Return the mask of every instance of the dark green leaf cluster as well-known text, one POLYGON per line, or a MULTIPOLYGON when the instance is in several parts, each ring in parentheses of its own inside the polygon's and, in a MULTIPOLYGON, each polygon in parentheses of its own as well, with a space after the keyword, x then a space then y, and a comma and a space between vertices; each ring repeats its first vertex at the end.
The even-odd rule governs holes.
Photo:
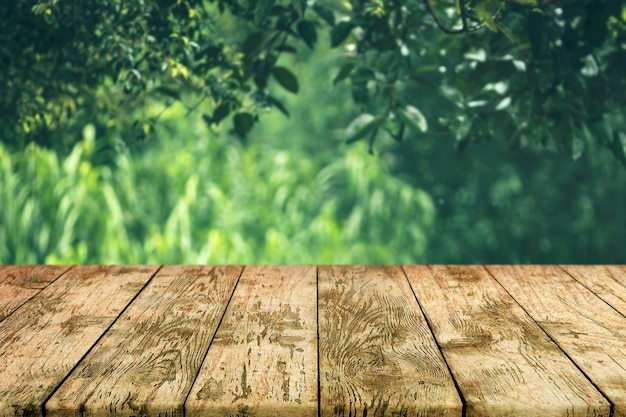
POLYGON ((158 116, 144 110, 152 103, 183 102, 190 110, 201 109, 203 119, 211 128, 232 117, 234 133, 244 138, 266 110, 274 108, 289 117, 289 110, 276 93, 273 82, 287 92, 297 94, 301 84, 294 69, 279 61, 281 56, 315 48, 323 38, 345 53, 338 72, 329 76, 338 87, 349 86, 358 114, 347 130, 347 142, 368 139, 371 152, 376 140, 390 138, 400 141, 409 136, 451 137, 461 150, 474 141, 497 139, 509 147, 536 146, 556 150, 578 159, 592 140, 601 142, 626 164, 625 86, 626 60, 626 7, 621 0, 440 0, 348 0, 339 2, 327 0, 83 0, 26 0, 0 3, 0 22, 4 29, 0 35, 0 87, 5 93, 0 100, 0 122, 3 141, 22 143, 29 140, 49 145, 73 142, 72 126, 82 126, 87 119, 100 129, 124 129, 128 138, 140 139, 151 132, 158 116))
POLYGON ((386 132, 386 136, 401 140, 407 131, 417 135, 425 133, 430 122, 432 136, 450 136, 462 150, 471 142, 494 139, 502 141, 507 147, 538 146, 559 151, 577 160, 592 141, 599 141, 612 149, 618 159, 625 163, 624 130, 626 43, 626 6, 619 0, 569 2, 561 6, 549 4, 540 10, 499 1, 477 0, 450 5, 439 1, 436 6, 420 1, 397 2, 391 1, 351 2, 353 7, 331 31, 332 46, 344 45, 346 52, 346 62, 335 77, 335 83, 349 79, 354 100, 364 111, 351 126, 357 126, 365 117, 371 122, 360 130, 348 129, 348 142, 368 138, 371 145, 379 132, 386 132))
POLYGON ((228 75, 238 73, 241 64, 235 52, 215 35, 214 23, 203 1, 108 0, 36 1, 4 2, 0 3, 0 62, 0 89, 4 92, 0 99, 0 127, 3 140, 20 144, 33 141, 50 146, 68 145, 76 140, 85 121, 95 122, 103 129, 114 129, 118 122, 127 123, 132 139, 142 139, 156 121, 141 116, 143 108, 152 100, 168 101, 181 100, 185 92, 192 91, 200 97, 211 96, 218 104, 229 103, 241 87, 237 79, 228 75), (129 114, 140 113, 137 118, 129 118, 129 114))
POLYGON ((625 78, 621 75, 625 71, 626 10, 620 1, 579 2, 561 7, 548 8, 540 12, 524 9, 512 10, 500 20, 515 43, 486 32, 475 34, 475 40, 465 39, 460 47, 466 62, 457 62, 454 66, 454 77, 449 77, 442 93, 455 104, 444 118, 462 149, 470 142, 499 137, 510 147, 537 145, 556 150, 575 159, 579 158, 592 142, 597 141, 611 148, 618 159, 625 163, 624 148, 619 139, 624 130, 623 119, 625 78))

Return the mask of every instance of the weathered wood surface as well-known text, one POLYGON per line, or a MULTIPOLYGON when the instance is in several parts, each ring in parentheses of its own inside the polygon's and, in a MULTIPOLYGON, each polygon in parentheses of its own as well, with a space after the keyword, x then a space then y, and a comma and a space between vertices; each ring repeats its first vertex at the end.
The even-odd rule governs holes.
POLYGON ((609 416, 610 405, 561 350, 485 270, 478 266, 433 267, 405 266, 405 271, 466 402, 468 416, 537 416, 609 416))
POLYGON ((587 265, 583 266, 579 265, 574 266, 570 265, 560 267, 594 293, 622 314, 626 316, 626 267, 614 265, 587 265))
POLYGON ((405 277, 400 267, 319 267, 319 326, 321 415, 351 417, 374 416, 462 416, 462 404, 451 376, 405 277))
POLYGON ((181 267, 165 266, 157 274, 45 405, 47 416, 106 416, 113 414, 120 417, 133 415, 166 416, 183 416, 183 406, 242 270, 242 267, 181 267))
POLYGON ((69 266, 20 266, 10 265, 8 266, 0 266, 0 321, 7 317, 23 304, 34 296, 69 269, 69 266))
POLYGON ((608 398, 614 404, 614 416, 626 416, 626 318, 589 290, 559 268, 554 266, 506 266, 492 267, 487 268, 494 276, 537 322, 608 398))
POLYGON ((319 267, 319 323, 321 416, 461 416, 463 406, 446 365, 402 271, 399 267, 319 267))
POLYGON ((130 302, 156 271, 158 267, 118 267, 85 266, 73 268, 39 293, 13 314, 0 323, 0 417, 41 416, 43 403, 130 302))
POLYGON ((157 267, 80 266, 76 267, 0 266, 0 417, 58 416, 263 417, 402 417, 433 415, 479 417, 520 416, 607 416, 626 417, 626 266, 447 267, 443 266, 339 267, 290 266, 286 267, 157 267))
POLYGON ((213 342, 185 405, 186 416, 219 417, 234 416, 277 417, 318 417, 317 383, 316 278, 316 267, 295 267, 246 267, 241 277, 213 342))

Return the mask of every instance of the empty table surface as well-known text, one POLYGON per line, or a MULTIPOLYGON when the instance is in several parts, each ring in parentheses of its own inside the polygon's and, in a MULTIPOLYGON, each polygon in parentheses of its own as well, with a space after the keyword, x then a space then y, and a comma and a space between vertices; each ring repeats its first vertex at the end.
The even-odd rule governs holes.
POLYGON ((454 416, 626 416, 626 266, 110 266, 9 266, 0 266, 0 417, 43 416, 291 417, 454 416))

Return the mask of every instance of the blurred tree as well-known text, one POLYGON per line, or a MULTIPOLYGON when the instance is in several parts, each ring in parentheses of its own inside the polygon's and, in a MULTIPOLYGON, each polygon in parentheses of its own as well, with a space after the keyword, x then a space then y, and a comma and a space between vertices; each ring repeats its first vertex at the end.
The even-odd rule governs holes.
POLYGON ((267 86, 271 77, 286 91, 297 94, 301 82, 290 68, 277 64, 279 55, 317 46, 319 31, 329 31, 331 47, 343 47, 345 52, 340 70, 333 75, 335 83, 347 80, 360 113, 346 130, 347 142, 368 139, 371 151, 376 139, 384 135, 401 141, 409 134, 451 137, 462 150, 468 143, 494 137, 511 147, 540 145, 577 158, 595 141, 607 146, 626 165, 626 124, 623 114, 626 103, 626 9, 622 0, 404 0, 124 0, 20 0, 0 2, 0 89, 0 134, 3 141, 23 145, 32 141, 51 146, 66 146, 79 139, 86 120, 97 124, 98 130, 123 129, 133 139, 141 139, 151 131, 158 117, 141 110, 153 99, 184 102, 190 110, 199 109, 209 127, 232 117, 234 133, 245 138, 265 108, 275 108, 289 117, 289 110, 267 86), (225 21, 231 30, 223 31, 225 21))
POLYGON ((212 22, 202 2, 97 0, 47 1, 21 0, 0 3, 0 23, 3 28, 0 38, 0 87, 4 93, 0 101, 0 120, 2 140, 21 144, 32 141, 47 145, 69 145, 80 139, 80 132, 87 121, 99 123, 99 129, 115 128, 117 123, 131 127, 132 139, 141 139, 152 129, 154 121, 131 110, 144 108, 150 97, 158 96, 166 100, 181 100, 184 89, 193 90, 202 98, 209 96, 228 107, 239 85, 227 74, 239 74, 242 56, 213 37, 212 22))

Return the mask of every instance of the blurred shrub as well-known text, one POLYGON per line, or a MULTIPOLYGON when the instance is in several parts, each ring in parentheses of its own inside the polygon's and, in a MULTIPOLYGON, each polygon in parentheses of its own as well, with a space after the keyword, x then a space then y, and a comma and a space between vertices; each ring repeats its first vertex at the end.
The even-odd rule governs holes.
POLYGON ((425 250, 425 237, 434 215, 433 205, 428 195, 391 176, 382 160, 368 156, 362 148, 350 147, 343 157, 334 157, 331 163, 318 159, 307 159, 289 152, 261 152, 257 147, 223 142, 221 138, 209 138, 204 127, 196 124, 176 123, 181 141, 163 140, 142 151, 123 151, 116 157, 114 167, 98 163, 98 142, 91 127, 85 128, 85 138, 64 158, 33 145, 22 151, 10 152, 0 145, 0 263, 371 263, 420 262, 425 250))

